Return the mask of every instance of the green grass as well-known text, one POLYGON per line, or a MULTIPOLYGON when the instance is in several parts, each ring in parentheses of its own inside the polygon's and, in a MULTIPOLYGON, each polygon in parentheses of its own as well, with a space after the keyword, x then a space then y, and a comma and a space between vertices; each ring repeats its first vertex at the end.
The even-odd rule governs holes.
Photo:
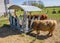
POLYGON ((9 18, 7 17, 0 17, 0 27, 4 25, 4 24, 8 24, 9 22, 9 18))
POLYGON ((48 14, 47 12, 48 18, 59 20, 60 20, 60 13, 57 12, 60 10, 60 8, 45 8, 46 9, 41 12, 44 13, 42 12, 46 13, 48 9, 48 14), (52 13, 53 9, 57 10, 56 11, 56 14, 54 14, 52 13))
POLYGON ((59 20, 60 20, 60 14, 48 14, 48 18, 59 20))

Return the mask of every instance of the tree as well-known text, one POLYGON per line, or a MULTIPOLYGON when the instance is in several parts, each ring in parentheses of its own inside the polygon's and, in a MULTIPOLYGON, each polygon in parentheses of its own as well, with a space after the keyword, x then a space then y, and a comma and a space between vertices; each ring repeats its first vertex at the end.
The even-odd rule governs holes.
POLYGON ((44 5, 43 4, 33 3, 31 4, 34 6, 36 6, 40 8, 44 8, 44 5))
POLYGON ((40 8, 44 8, 44 5, 42 1, 38 1, 34 0, 35 1, 30 0, 30 1, 23 2, 24 5, 31 5, 36 6, 40 8))
POLYGON ((25 3, 24 1, 22 5, 26 5, 26 1, 25 3))

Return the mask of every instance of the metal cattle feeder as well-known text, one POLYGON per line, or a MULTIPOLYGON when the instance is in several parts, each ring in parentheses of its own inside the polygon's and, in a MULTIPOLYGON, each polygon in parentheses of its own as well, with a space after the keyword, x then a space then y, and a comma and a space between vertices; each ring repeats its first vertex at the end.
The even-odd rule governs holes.
POLYGON ((30 32, 28 31, 32 31, 28 28, 28 21, 27 16, 27 12, 32 12, 37 11, 41 11, 41 9, 37 7, 33 6, 21 5, 13 5, 8 8, 9 12, 9 15, 10 25, 15 28, 21 30, 19 31, 23 31, 25 33, 30 32), (22 9, 24 12, 23 16, 22 27, 20 27, 19 20, 16 15, 16 10, 20 10, 18 9, 22 9), (14 13, 15 17, 12 16, 10 12, 10 10, 14 10, 14 13))

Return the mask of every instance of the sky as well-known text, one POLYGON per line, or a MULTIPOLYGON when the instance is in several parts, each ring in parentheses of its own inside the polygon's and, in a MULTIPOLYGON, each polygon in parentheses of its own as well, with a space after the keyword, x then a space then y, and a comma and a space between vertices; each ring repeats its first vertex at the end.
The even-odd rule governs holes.
MULTIPOLYGON (((43 5, 47 7, 50 6, 60 6, 60 0, 40 0, 45 4, 43 5)), ((28 1, 26 0, 12 0, 13 4, 15 4, 19 5, 23 3, 24 1, 28 1)))

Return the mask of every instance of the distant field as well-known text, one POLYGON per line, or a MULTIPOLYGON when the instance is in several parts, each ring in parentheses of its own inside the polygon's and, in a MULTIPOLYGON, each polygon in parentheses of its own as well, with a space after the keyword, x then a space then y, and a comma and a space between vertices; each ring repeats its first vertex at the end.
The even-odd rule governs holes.
POLYGON ((57 12, 60 11, 60 8, 45 8, 46 9, 41 12, 44 13, 42 12, 46 13, 48 10, 47 16, 48 14, 48 18, 59 20, 60 20, 60 13, 57 12), (55 9, 56 13, 56 14, 51 13, 53 12, 53 9, 55 9))

